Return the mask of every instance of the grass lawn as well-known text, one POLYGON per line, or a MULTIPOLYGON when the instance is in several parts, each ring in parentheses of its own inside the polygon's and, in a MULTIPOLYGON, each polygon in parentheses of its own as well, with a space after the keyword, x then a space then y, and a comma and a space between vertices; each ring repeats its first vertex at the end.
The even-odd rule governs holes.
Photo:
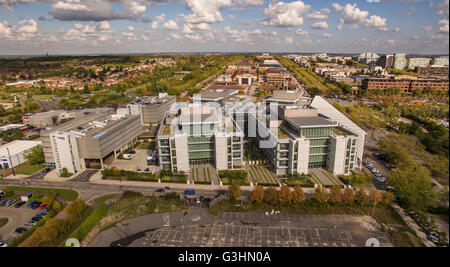
POLYGON ((73 201, 77 199, 78 197, 78 192, 74 191, 75 190, 63 189, 44 188, 26 187, 10 186, 6 188, 6 191, 13 191, 32 192, 47 193, 51 191, 56 191, 58 195, 59 195, 66 201, 73 201))
POLYGON ((8 218, 0 218, 0 228, 8 223, 8 218))
POLYGON ((42 165, 28 165, 21 168, 16 172, 19 174, 27 175, 31 175, 43 169, 45 167, 42 165))
POLYGON ((110 199, 112 199, 116 197, 117 197, 118 194, 110 194, 108 195, 102 196, 98 198, 96 198, 93 202, 97 204, 102 204, 106 201, 110 199))

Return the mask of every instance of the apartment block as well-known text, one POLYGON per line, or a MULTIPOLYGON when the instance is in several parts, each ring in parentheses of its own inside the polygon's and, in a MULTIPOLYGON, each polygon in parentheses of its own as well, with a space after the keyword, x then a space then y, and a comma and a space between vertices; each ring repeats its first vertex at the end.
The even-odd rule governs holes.
POLYGON ((397 79, 375 78, 370 78, 362 80, 362 88, 366 90, 383 90, 393 88, 397 88, 404 92, 412 92, 416 90, 422 90, 426 88, 431 88, 439 90, 449 90, 449 83, 448 79, 420 79, 422 78, 414 79, 397 79))
POLYGON ((398 54, 394 54, 394 58, 393 67, 394 69, 403 70, 407 65, 407 61, 406 54, 402 53, 396 53, 398 54))

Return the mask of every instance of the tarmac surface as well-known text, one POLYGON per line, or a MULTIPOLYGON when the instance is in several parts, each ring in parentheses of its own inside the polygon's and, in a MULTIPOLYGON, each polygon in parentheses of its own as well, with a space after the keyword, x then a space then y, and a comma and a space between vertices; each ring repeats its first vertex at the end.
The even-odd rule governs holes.
POLYGON ((380 246, 392 246, 388 237, 374 219, 368 216, 332 215, 303 215, 283 213, 241 212, 222 212, 216 217, 209 215, 206 209, 196 207, 185 213, 181 212, 149 215, 129 220, 118 226, 109 229, 101 233, 89 246, 117 246, 140 247, 364 247, 368 239, 375 238, 380 242, 380 246))

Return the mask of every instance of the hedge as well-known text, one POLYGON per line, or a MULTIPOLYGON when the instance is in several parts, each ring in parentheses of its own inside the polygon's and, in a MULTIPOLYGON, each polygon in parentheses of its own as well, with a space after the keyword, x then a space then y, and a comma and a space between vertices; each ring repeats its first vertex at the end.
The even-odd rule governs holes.
POLYGON ((75 238, 79 240, 81 242, 85 237, 102 218, 104 217, 108 210, 108 206, 105 204, 101 204, 89 215, 79 228, 74 234, 69 237, 71 238, 75 238))

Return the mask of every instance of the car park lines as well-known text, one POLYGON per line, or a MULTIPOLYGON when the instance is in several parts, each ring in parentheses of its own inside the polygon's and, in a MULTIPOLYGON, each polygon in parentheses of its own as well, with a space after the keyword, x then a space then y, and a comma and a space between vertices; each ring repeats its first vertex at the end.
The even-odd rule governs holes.
POLYGON ((256 212, 220 212, 213 224, 206 226, 197 226, 193 225, 185 227, 165 228, 158 229, 132 244, 138 246, 185 246, 208 247, 349 247, 364 246, 367 239, 374 236, 381 239, 384 245, 390 245, 388 237, 378 228, 370 230, 366 227, 365 217, 361 216, 335 215, 305 215, 270 212, 266 213, 256 212))

